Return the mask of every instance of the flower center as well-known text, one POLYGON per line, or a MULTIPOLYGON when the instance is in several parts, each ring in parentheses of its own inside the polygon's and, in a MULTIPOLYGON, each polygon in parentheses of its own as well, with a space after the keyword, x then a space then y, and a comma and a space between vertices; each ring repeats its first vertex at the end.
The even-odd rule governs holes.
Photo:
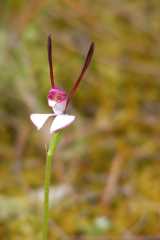
POLYGON ((60 102, 66 101, 68 96, 67 95, 64 91, 58 88, 53 88, 49 91, 48 95, 48 99, 51 100, 58 102, 56 103, 62 103, 60 102))

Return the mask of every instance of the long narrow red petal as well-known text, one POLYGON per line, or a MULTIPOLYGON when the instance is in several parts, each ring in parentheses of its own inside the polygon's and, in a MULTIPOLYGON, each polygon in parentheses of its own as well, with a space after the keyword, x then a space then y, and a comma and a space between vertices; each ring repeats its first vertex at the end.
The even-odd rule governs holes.
POLYGON ((66 110, 69 103, 71 99, 75 93, 80 83, 80 82, 82 79, 91 61, 94 51, 95 46, 93 42, 92 42, 90 46, 86 57, 85 62, 83 66, 80 74, 78 78, 75 82, 68 96, 66 107, 65 111, 66 110))
POLYGON ((53 66, 52 59, 52 42, 51 35, 49 35, 48 38, 48 59, 49 65, 50 75, 51 85, 53 89, 55 85, 54 80, 53 66))

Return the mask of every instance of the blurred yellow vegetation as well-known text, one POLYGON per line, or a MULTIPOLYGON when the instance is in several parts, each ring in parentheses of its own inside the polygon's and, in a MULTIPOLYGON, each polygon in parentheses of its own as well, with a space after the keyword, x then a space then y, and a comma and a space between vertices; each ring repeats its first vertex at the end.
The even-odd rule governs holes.
POLYGON ((47 57, 47 35, 52 32, 53 42, 53 59, 57 84, 68 91, 78 76, 90 42, 94 41, 96 46, 93 61, 78 91, 71 104, 70 111, 77 116, 76 122, 63 132, 63 139, 58 149, 53 163, 52 180, 52 187, 57 189, 51 198, 50 223, 50 239, 57 239, 64 240, 93 238, 98 240, 101 235, 105 239, 116 236, 128 239, 136 239, 140 236, 160 236, 159 220, 160 216, 160 96, 160 2, 155 0, 146 1, 88 0, 47 0, 13 1, 9 0, 2 3, 1 10, 0 43, 0 109, 0 136, 0 178, 0 239, 24 239, 41 239, 42 209, 42 195, 46 147, 50 137, 47 127, 38 133, 29 120, 30 112, 49 112, 46 96, 50 87, 47 57))

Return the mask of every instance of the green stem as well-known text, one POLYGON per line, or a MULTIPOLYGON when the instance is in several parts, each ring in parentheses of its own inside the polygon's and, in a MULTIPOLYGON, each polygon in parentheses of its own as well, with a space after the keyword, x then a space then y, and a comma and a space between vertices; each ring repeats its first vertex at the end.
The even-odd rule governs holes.
POLYGON ((52 164, 53 154, 55 153, 56 147, 60 139, 60 134, 58 133, 54 133, 50 142, 49 147, 47 154, 47 158, 46 162, 45 171, 44 190, 44 215, 43 232, 43 240, 47 240, 48 238, 48 233, 49 215, 49 189, 51 176, 52 164))

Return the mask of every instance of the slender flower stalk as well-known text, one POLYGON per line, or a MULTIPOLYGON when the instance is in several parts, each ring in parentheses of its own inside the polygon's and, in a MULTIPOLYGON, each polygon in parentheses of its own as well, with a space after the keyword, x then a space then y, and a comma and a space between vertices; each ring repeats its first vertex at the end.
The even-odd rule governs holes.
POLYGON ((56 132, 52 137, 50 142, 48 151, 47 152, 47 156, 45 170, 44 190, 44 214, 43 231, 43 240, 47 240, 48 238, 48 233, 49 215, 49 189, 51 176, 52 168, 52 162, 53 156, 55 152, 55 151, 60 139, 60 135, 61 136, 59 132, 56 132))

